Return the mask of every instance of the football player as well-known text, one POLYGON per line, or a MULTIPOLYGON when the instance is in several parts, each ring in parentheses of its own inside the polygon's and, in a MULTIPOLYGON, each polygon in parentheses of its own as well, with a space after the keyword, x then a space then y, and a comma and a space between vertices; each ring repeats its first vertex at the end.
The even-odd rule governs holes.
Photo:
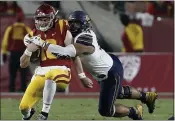
MULTIPOLYGON (((56 17, 57 11, 51 6, 47 4, 43 4, 36 10, 35 15, 35 29, 24 37, 24 42, 27 47, 23 55, 21 56, 20 61, 20 66, 23 68, 27 67, 30 61, 32 53, 33 52, 40 50, 41 54, 40 55, 40 64, 35 70, 35 72, 28 87, 27 88, 21 101, 19 108, 20 109, 23 116, 23 120, 30 120, 35 111, 32 107, 41 99, 43 92, 43 107, 41 112, 39 116, 38 117, 39 120, 45 120, 48 118, 48 114, 50 109, 50 106, 54 96, 56 89, 56 85, 60 88, 65 89, 68 85, 70 82, 71 77, 70 66, 72 65, 72 61, 70 57, 61 56, 59 57, 54 56, 53 54, 41 48, 30 42, 30 39, 33 37, 38 36, 48 42, 57 45, 61 46, 65 46, 71 44, 72 38, 72 36, 69 30, 68 31, 67 21, 58 19, 56 17)), ((77 69, 78 73, 83 73, 82 66, 80 62, 76 59, 75 58, 75 62, 77 69)), ((86 77, 82 78, 84 79, 80 78, 85 82, 82 83, 86 82, 85 86, 91 88, 92 83, 90 79, 86 77)))
POLYGON ((74 44, 64 47, 49 43, 43 40, 39 37, 32 37, 31 42, 58 56, 58 57, 64 55, 70 57, 74 57, 78 55, 81 57, 83 65, 92 75, 95 79, 99 81, 100 87, 99 106, 98 110, 101 116, 112 117, 123 117, 127 116, 134 120, 141 120, 143 119, 142 115, 143 111, 142 105, 139 104, 135 107, 128 107, 124 105, 120 104, 115 104, 116 99, 134 99, 139 100, 143 103, 147 105, 149 113, 153 113, 155 106, 155 102, 157 98, 157 94, 154 92, 143 92, 138 90, 133 87, 129 86, 122 86, 121 83, 123 79, 123 68, 121 63, 119 59, 115 56, 107 53, 99 46, 97 38, 95 33, 91 30, 90 25, 90 20, 88 16, 85 12, 81 11, 74 11, 70 16, 68 20, 71 32, 74 38, 74 44))

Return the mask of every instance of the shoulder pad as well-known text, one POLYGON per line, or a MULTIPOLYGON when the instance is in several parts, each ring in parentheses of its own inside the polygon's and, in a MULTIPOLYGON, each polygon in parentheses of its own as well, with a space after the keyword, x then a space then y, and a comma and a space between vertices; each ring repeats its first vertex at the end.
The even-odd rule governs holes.
POLYGON ((82 45, 92 46, 93 40, 93 36, 89 34, 83 34, 79 36, 75 41, 75 43, 84 44, 82 45))

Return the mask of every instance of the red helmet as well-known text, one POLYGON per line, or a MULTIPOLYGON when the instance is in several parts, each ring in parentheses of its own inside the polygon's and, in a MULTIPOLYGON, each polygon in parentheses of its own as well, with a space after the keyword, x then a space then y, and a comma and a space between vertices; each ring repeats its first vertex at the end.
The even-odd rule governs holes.
POLYGON ((55 17, 58 12, 58 11, 55 10, 54 7, 51 6, 47 4, 44 4, 42 5, 36 10, 34 18, 35 18, 35 23, 36 29, 43 31, 46 31, 52 27, 55 20, 55 17))

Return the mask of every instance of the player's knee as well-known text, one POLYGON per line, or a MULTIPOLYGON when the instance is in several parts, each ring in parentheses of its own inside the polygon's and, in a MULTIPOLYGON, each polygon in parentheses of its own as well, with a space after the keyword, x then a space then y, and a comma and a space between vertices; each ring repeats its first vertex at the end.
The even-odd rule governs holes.
POLYGON ((130 98, 132 94, 130 87, 131 86, 124 86, 123 85, 122 90, 123 91, 119 92, 118 97, 119 99, 123 99, 130 98))
POLYGON ((111 111, 110 109, 108 110, 102 109, 104 108, 99 108, 98 111, 101 116, 110 117, 112 117, 114 115, 115 111, 112 109, 111 111))
POLYGON ((101 116, 107 116, 107 111, 104 110, 99 108, 98 111, 101 116))

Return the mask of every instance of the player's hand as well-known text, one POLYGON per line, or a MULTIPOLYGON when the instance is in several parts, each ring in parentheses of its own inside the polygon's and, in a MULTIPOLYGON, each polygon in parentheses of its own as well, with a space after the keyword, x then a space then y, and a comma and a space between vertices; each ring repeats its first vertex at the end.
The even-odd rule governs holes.
POLYGON ((30 38, 28 33, 24 38, 24 45, 26 46, 31 43, 30 38))
POLYGON ((30 41, 35 44, 41 47, 43 47, 45 45, 45 41, 43 40, 38 36, 34 36, 30 38, 30 41))
POLYGON ((35 52, 39 47, 35 44, 33 43, 31 43, 27 45, 27 50, 31 52, 35 52))
POLYGON ((93 88, 93 84, 92 80, 87 77, 80 79, 84 87, 89 88, 93 88))

